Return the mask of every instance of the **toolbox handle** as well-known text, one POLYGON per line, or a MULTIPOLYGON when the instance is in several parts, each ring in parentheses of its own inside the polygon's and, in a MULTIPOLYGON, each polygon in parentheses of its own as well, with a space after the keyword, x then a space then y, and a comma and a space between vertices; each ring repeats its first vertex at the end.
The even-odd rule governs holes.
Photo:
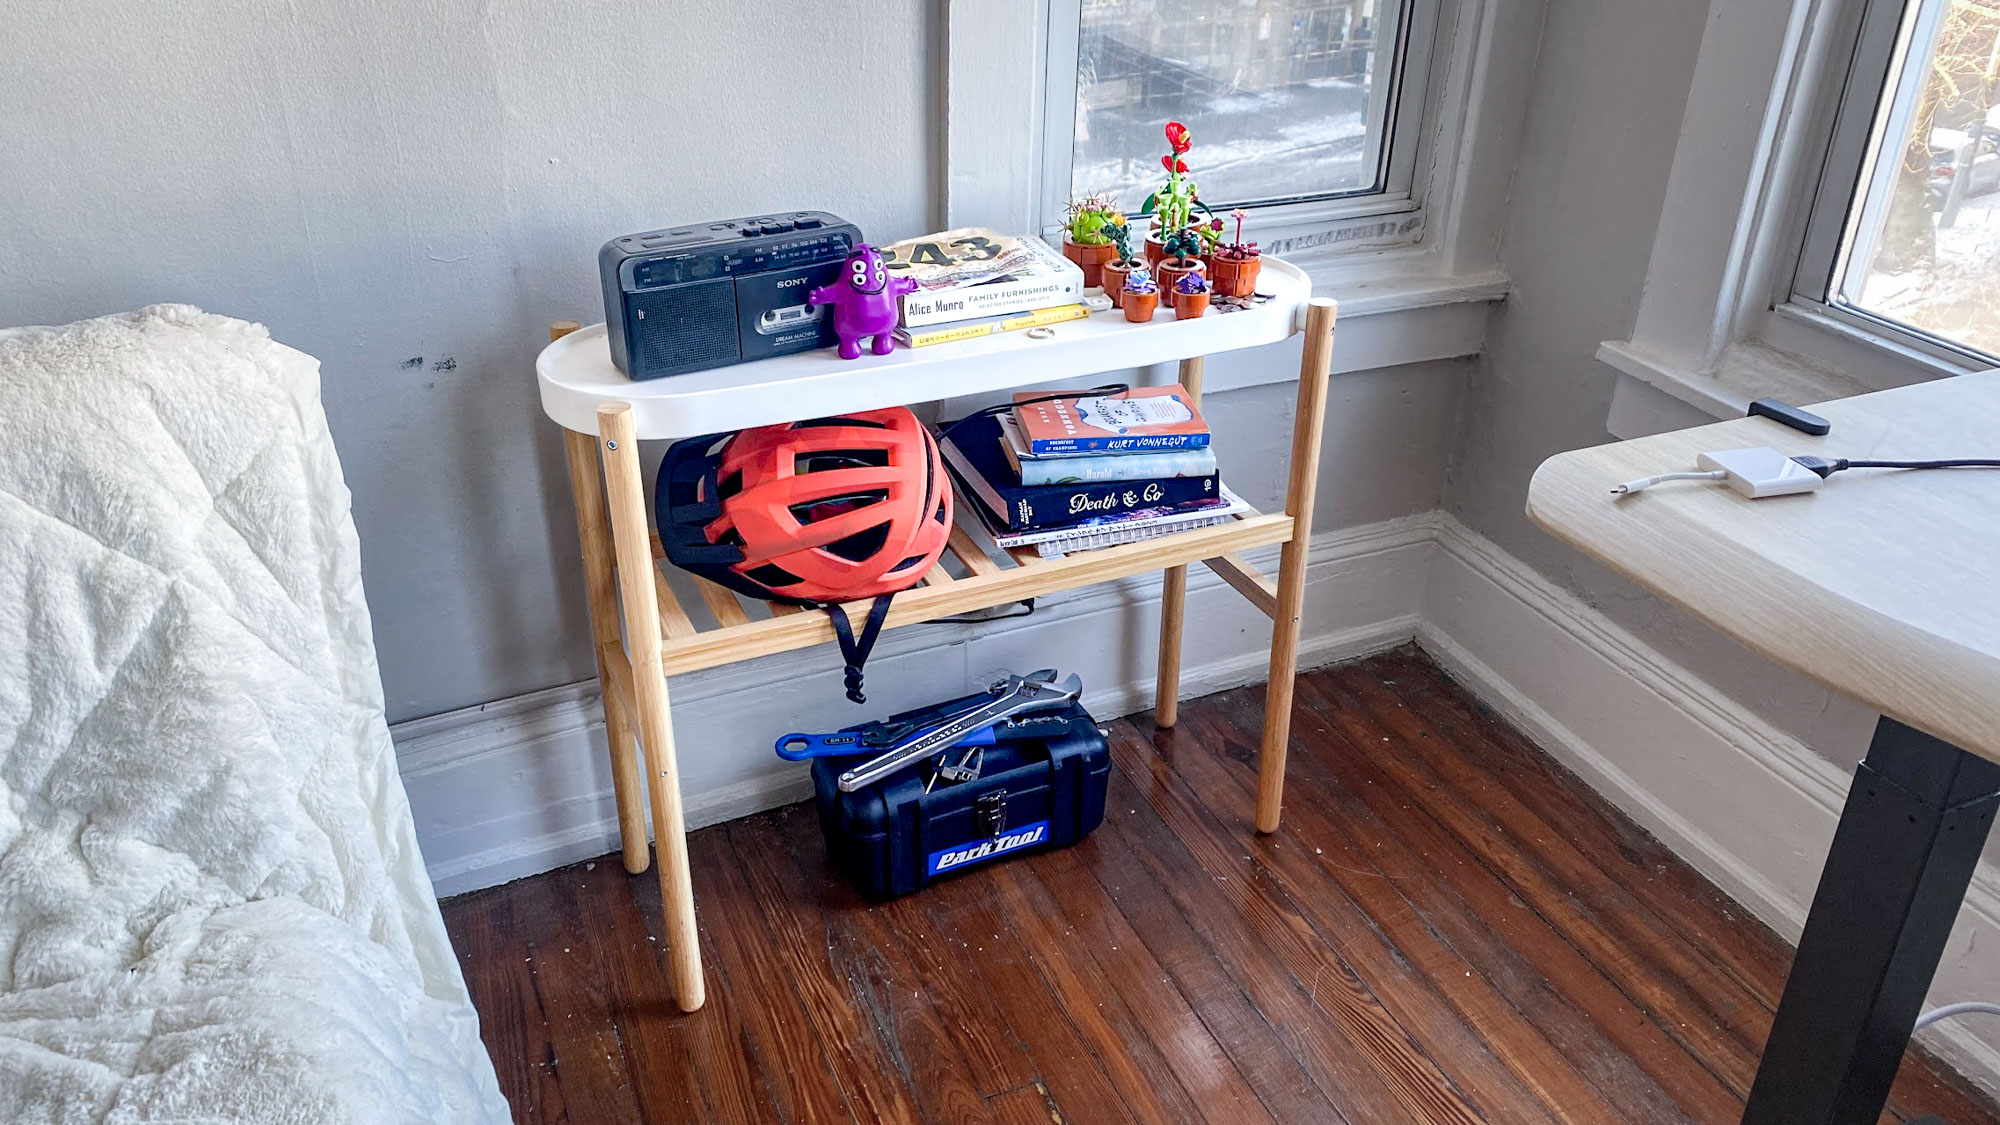
MULTIPOLYGON (((803 761, 821 757, 849 756, 883 749, 862 744, 858 733, 852 732, 838 732, 819 734, 794 732, 781 736, 775 742, 774 749, 779 757, 792 761, 803 761)), ((983 746, 996 744, 996 736, 993 728, 987 727, 974 732, 956 742, 952 746, 983 746)))

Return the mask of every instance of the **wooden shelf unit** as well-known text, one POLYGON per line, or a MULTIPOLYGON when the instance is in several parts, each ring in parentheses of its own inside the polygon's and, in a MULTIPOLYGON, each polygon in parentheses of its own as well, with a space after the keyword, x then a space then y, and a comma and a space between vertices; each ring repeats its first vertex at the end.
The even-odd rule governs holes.
MULTIPOLYGON (((966 574, 955 578, 942 566, 933 569, 919 586, 896 596, 882 627, 887 630, 1005 605, 1073 588, 1205 561, 1234 583, 1240 573, 1275 590, 1270 581, 1231 555, 1288 540, 1293 523, 1289 516, 1250 513, 1223 523, 1136 543, 1045 558, 1027 549, 989 553, 961 528, 955 529, 947 554, 966 574)), ((653 536, 656 593, 663 636, 662 664, 669 676, 835 641, 833 627, 823 612, 799 612, 796 607, 746 598, 693 575, 677 575, 675 580, 696 587, 704 611, 715 619, 714 627, 698 625, 669 582, 658 539, 653 536)), ((869 605, 865 600, 844 606, 857 632, 861 628, 869 605)))
MULTIPOLYGON (((649 522, 637 440, 692 436, 675 428, 729 422, 731 428, 773 422, 774 396, 805 418, 880 406, 889 371, 941 398, 1175 358, 1183 385, 1199 398, 1206 353, 1267 344, 1305 332, 1284 513, 1243 513, 1221 523, 1135 543, 1044 558, 1031 548, 988 551, 984 536, 954 527, 945 559, 893 602, 883 629, 904 627, 1154 571, 1163 572, 1156 721, 1170 727, 1176 719, 1187 565, 1205 563, 1273 622, 1267 707, 1260 758, 1256 826, 1263 833, 1278 828, 1306 560, 1335 318, 1333 301, 1313 298, 1303 273, 1278 259, 1264 259, 1275 299, 1261 309, 1192 321, 1135 326, 1110 313, 1079 322, 1066 342, 1040 352, 1019 333, 967 343, 963 379, 951 379, 950 347, 845 363, 824 357, 788 357, 748 364, 683 385, 624 383, 611 367, 600 327, 579 331, 575 322, 557 322, 537 367, 545 411, 563 425, 603 696, 625 868, 636 875, 649 867, 645 807, 651 805, 672 982, 680 1009, 695 1011, 705 998, 666 677, 835 641, 825 614, 747 598, 667 565, 649 522), (1274 581, 1244 562, 1241 552, 1282 544, 1279 574, 1274 581), (577 429, 594 403, 595 434, 577 429), (696 595, 684 602, 675 585, 696 595)), ((858 629, 867 606, 857 602, 845 608, 858 629)))

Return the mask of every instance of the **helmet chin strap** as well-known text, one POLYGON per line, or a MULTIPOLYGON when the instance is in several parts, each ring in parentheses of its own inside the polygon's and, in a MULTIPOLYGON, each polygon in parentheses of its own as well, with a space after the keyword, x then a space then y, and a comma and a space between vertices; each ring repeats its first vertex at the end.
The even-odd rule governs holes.
POLYGON ((858 639, 854 635, 846 611, 838 604, 827 604, 822 607, 830 618, 843 655, 846 697, 858 705, 867 701, 862 691, 863 667, 878 637, 894 594, 883 594, 874 599, 858 639))

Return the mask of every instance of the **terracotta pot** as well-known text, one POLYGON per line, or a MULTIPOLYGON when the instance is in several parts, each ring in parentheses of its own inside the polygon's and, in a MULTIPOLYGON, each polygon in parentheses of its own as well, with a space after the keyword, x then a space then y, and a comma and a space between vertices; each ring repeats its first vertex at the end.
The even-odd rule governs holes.
POLYGON ((1192 319, 1202 317, 1208 309, 1211 295, 1207 290, 1196 293, 1187 293, 1175 292, 1174 297, 1174 306, 1176 319, 1192 319))
POLYGON ((1116 252, 1116 246, 1107 242, 1101 245, 1081 244, 1071 241, 1066 235, 1061 249, 1066 257, 1077 264, 1082 270, 1086 288, 1101 285, 1101 270, 1104 264, 1114 259, 1116 252))
POLYGON ((1156 266, 1166 257, 1163 241, 1157 237, 1148 237, 1145 244, 1145 256, 1148 267, 1156 266))
POLYGON ((1226 297, 1248 297, 1254 293, 1261 268, 1261 257, 1231 258, 1217 255, 1210 258, 1208 276, 1216 295, 1226 297))
POLYGON ((1157 265, 1154 272, 1160 289, 1164 294, 1173 292, 1175 283, 1188 273, 1201 272, 1204 268, 1200 258, 1175 258, 1164 260, 1157 265))
POLYGON ((1125 279, 1136 270, 1145 269, 1138 262, 1122 263, 1115 260, 1104 264, 1101 270, 1102 286, 1105 296, 1111 300, 1114 308, 1120 307, 1125 279))
POLYGON ((1126 320, 1139 323, 1150 321, 1158 309, 1160 295, 1156 292, 1136 293, 1126 292, 1123 298, 1122 307, 1126 320))

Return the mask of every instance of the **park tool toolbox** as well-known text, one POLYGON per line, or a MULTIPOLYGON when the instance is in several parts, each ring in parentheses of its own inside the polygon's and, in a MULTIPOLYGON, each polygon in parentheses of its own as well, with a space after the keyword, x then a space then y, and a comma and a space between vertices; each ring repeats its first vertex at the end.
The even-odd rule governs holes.
POLYGON ((831 858, 864 897, 880 900, 911 892, 940 877, 1007 855, 1073 843, 1095 828, 1102 818, 1110 765, 1105 736, 1078 702, 1082 684, 1074 673, 1058 684, 1056 671, 1044 670, 1025 676, 1007 676, 984 692, 828 734, 788 734, 776 742, 780 757, 811 761, 819 816, 831 858))

